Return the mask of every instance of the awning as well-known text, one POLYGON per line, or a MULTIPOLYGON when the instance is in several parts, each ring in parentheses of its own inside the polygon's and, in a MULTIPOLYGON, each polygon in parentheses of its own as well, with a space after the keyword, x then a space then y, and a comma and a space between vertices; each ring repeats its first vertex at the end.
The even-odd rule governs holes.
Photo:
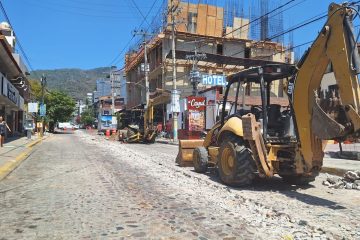
POLYGON ((170 94, 164 93, 163 94, 156 97, 151 100, 153 100, 153 104, 154 106, 162 104, 166 104, 170 102, 171 99, 170 94))
POLYGON ((13 79, 18 77, 23 74, 19 66, 14 58, 12 54, 11 49, 7 41, 3 35, 0 35, 0 71, 5 74, 8 79, 13 79))

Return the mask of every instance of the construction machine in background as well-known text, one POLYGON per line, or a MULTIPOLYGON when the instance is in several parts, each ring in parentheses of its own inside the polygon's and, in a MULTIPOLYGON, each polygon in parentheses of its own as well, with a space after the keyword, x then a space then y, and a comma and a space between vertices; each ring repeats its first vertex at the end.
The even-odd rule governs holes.
POLYGON ((341 5, 333 3, 329 7, 328 18, 317 38, 301 60, 296 66, 283 64, 262 66, 245 70, 228 77, 228 82, 223 102, 221 119, 208 133, 205 140, 181 140, 179 146, 178 163, 192 161, 196 172, 202 173, 207 171, 208 167, 217 167, 220 178, 225 184, 233 186, 241 186, 251 184, 256 175, 263 177, 271 177, 277 174, 287 181, 296 184, 302 184, 312 182, 322 169, 324 155, 323 151, 328 140, 338 139, 342 140, 352 136, 359 137, 360 127, 360 96, 359 83, 357 75, 360 71, 360 61, 356 41, 353 30, 353 20, 356 10, 352 5, 346 3, 341 5), (323 108, 328 103, 321 96, 319 89, 324 74, 329 65, 332 66, 339 90, 339 102, 331 107, 331 114, 323 108), (251 82, 252 86, 258 85, 261 93, 261 106, 255 106, 250 109, 238 105, 240 89, 251 82), (286 108, 271 102, 270 93, 271 84, 282 79, 286 79, 285 89, 288 96, 289 104, 286 108), (229 93, 235 89, 235 101, 229 115, 225 115, 225 107, 229 99, 229 93))
POLYGON ((154 143, 157 135, 156 126, 154 126, 154 109, 151 99, 146 108, 131 109, 120 111, 118 121, 120 130, 119 133, 121 134, 120 139, 128 143, 154 143))

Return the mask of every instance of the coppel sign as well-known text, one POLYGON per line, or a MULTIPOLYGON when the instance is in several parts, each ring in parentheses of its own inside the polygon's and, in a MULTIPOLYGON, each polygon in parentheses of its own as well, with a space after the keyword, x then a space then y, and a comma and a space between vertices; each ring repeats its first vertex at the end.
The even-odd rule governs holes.
POLYGON ((226 76, 222 75, 210 75, 204 74, 206 75, 202 75, 202 83, 203 85, 220 86, 225 86, 227 85, 226 76))

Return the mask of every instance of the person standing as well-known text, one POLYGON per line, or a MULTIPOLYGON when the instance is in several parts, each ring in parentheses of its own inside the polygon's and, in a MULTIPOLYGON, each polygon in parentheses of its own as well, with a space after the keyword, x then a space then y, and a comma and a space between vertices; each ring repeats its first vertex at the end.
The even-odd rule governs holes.
POLYGON ((11 130, 7 124, 4 120, 2 116, 0 116, 0 143, 1 147, 3 147, 4 141, 5 140, 5 136, 6 128, 10 131, 8 132, 11 132, 11 130))

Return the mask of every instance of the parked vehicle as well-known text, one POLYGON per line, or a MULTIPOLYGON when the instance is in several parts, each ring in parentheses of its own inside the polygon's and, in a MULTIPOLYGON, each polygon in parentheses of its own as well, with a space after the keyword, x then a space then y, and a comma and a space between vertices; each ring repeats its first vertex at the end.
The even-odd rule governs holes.
POLYGON ((75 129, 75 126, 70 122, 59 122, 57 125, 57 129, 63 130, 70 129, 75 129))

